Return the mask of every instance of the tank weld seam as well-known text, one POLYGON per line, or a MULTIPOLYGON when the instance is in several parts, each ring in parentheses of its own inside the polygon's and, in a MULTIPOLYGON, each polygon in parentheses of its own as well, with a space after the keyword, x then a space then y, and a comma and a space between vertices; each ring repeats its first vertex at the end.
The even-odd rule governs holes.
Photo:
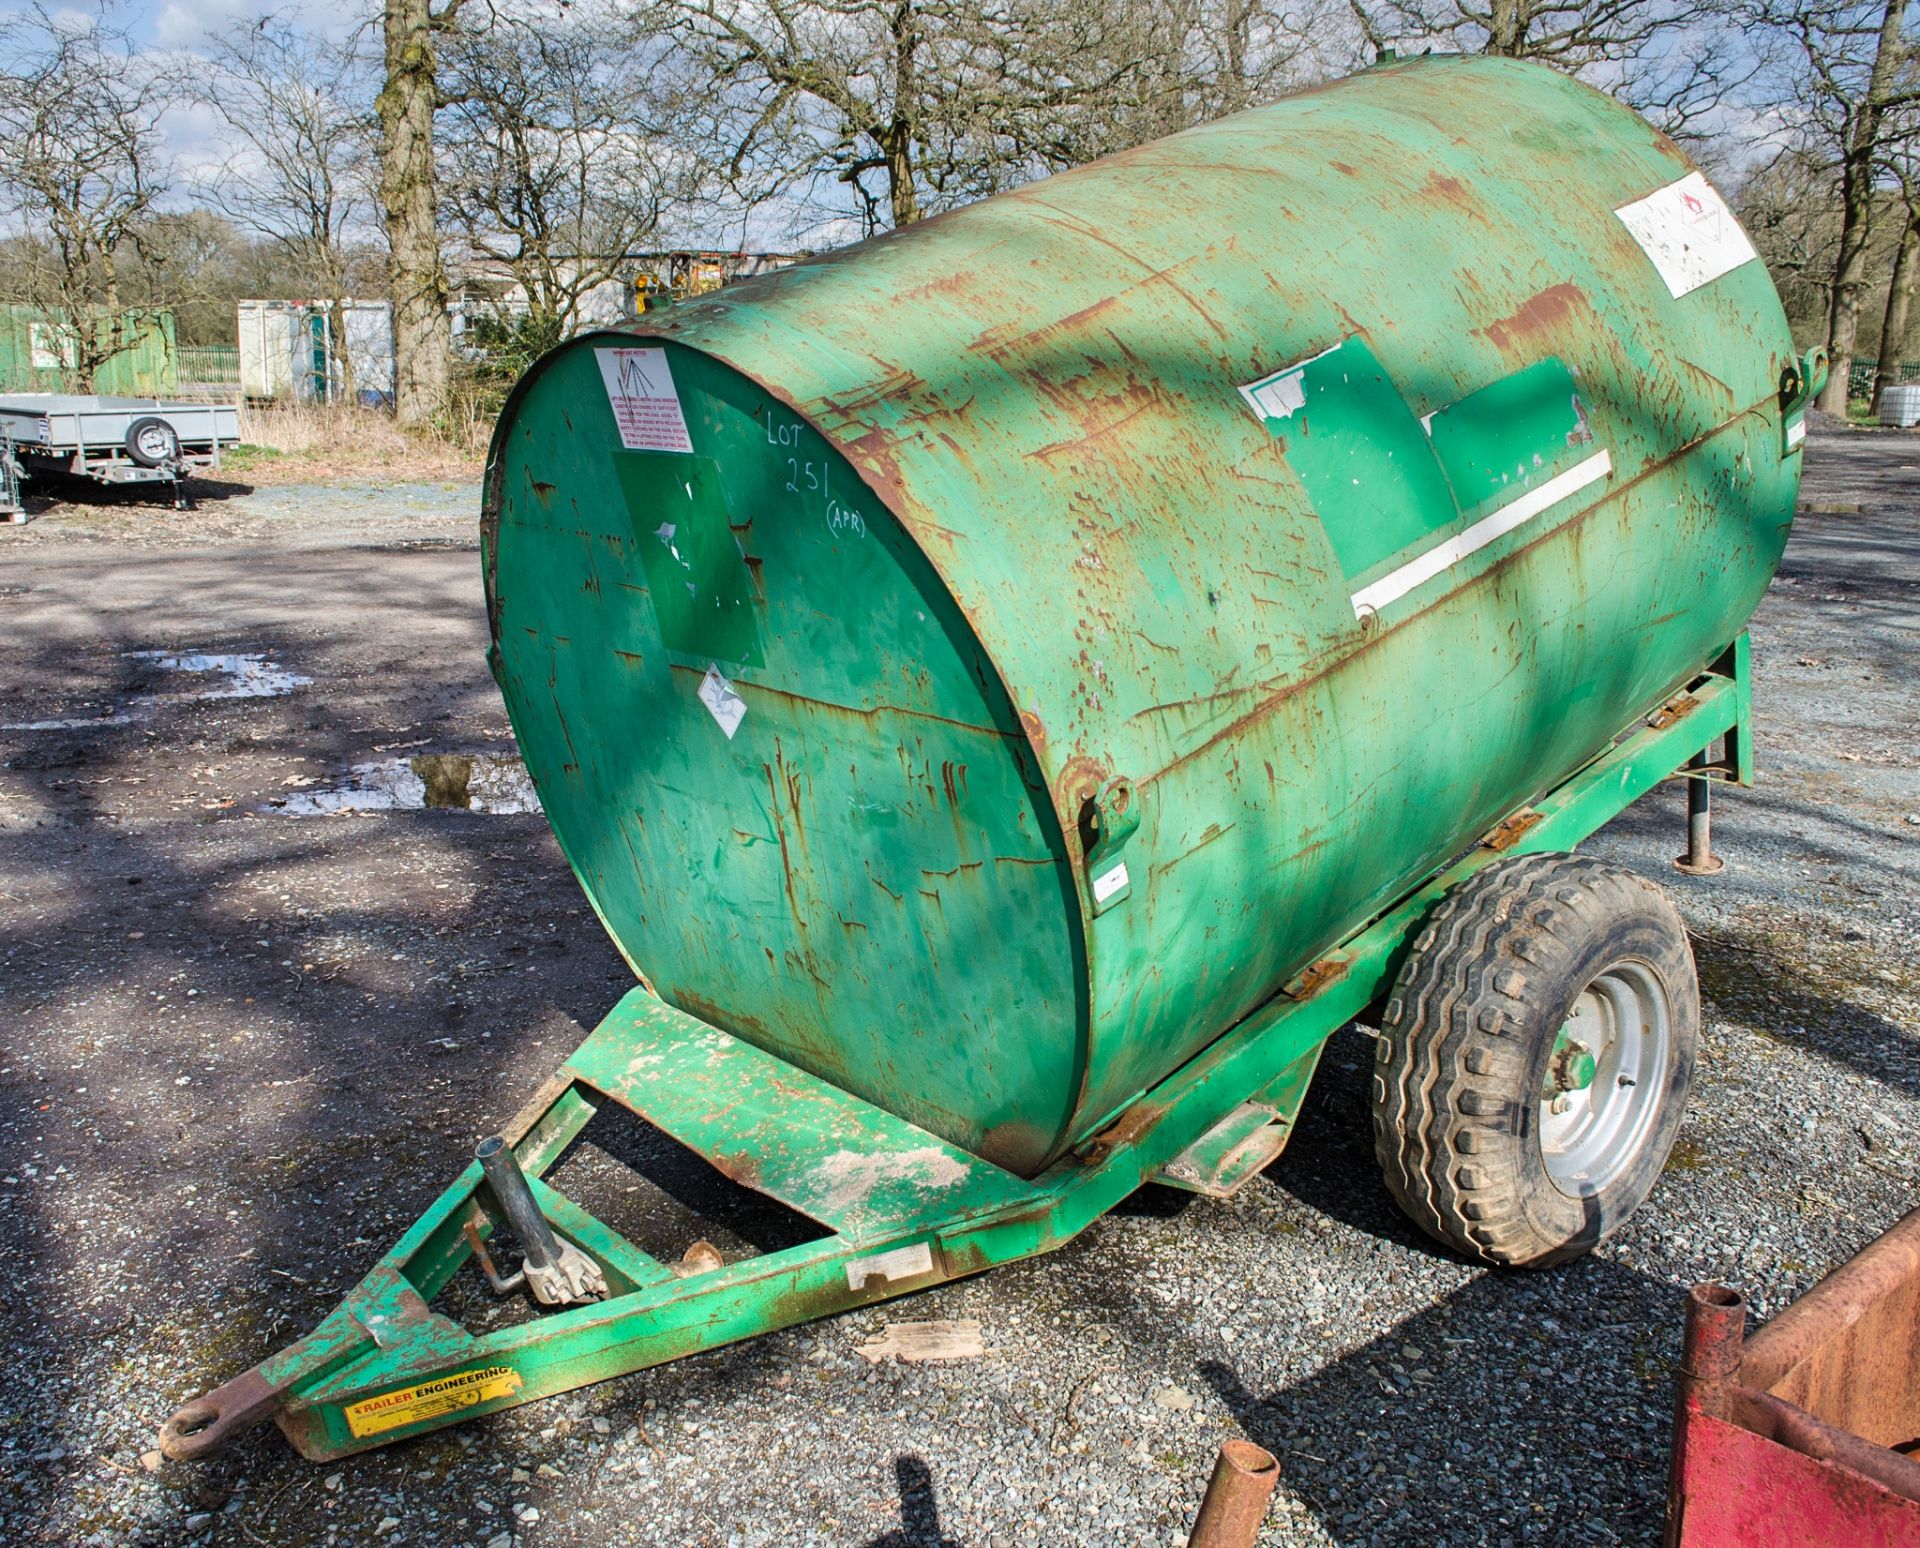
MULTIPOLYGON (((869 720, 887 713, 949 726, 966 731, 1013 741, 1025 741, 1024 731, 977 725, 971 723, 893 704, 878 704, 868 708, 860 708, 841 704, 746 679, 736 679, 733 684, 736 691, 742 689, 869 720)), ((673 662, 670 669, 677 672, 694 673, 697 669, 673 662)))

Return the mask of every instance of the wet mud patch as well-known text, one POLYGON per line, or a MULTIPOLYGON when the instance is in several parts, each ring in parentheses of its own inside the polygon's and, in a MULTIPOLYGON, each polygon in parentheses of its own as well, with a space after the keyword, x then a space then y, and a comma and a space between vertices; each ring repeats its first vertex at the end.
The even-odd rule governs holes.
POLYGON ((154 669, 199 679, 194 685, 178 691, 138 694, 122 698, 97 714, 57 717, 0 724, 0 731, 32 732, 103 728, 133 724, 164 708, 199 702, 282 697, 310 684, 313 679, 277 664, 267 652, 209 653, 143 650, 123 652, 122 659, 154 669))

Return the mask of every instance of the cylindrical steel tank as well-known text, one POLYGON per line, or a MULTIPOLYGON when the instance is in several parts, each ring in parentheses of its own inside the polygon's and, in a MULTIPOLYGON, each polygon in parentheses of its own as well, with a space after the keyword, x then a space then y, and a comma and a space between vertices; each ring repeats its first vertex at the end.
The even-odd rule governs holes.
POLYGON ((1506 813, 1573 771, 1738 633, 1781 556, 1798 486, 1797 427, 1782 423, 1790 334, 1773 286, 1727 209, 1669 141, 1610 99, 1545 68, 1487 57, 1394 62, 722 292, 626 331, 577 338, 534 367, 503 413, 488 471, 484 544, 497 676, 554 831, 615 941, 664 998, 1014 1171, 1042 1168, 1506 813))

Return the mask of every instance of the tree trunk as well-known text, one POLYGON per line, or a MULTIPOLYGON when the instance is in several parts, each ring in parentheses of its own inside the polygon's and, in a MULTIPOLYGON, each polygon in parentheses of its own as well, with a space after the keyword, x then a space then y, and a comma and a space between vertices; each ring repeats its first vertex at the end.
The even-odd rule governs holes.
POLYGON ((1484 53, 1511 57, 1521 57, 1524 51, 1529 18, 1522 0, 1491 0, 1487 24, 1489 36, 1484 48, 1484 53))
POLYGON ((1224 28, 1226 49, 1225 109, 1229 112, 1239 112, 1249 105, 1247 69, 1253 0, 1229 0, 1224 28))
POLYGON ((914 181, 911 153, 911 129, 905 122, 896 121, 885 131, 883 146, 885 152, 892 221, 896 229, 915 222, 921 217, 914 181))
POLYGON ((425 426, 443 414, 448 404, 451 368, 451 329, 447 311, 449 289, 439 245, 433 133, 437 96, 434 25, 451 17, 450 5, 436 19, 429 0, 384 0, 385 84, 376 102, 381 129, 379 194, 389 241, 396 418, 401 427, 425 426))
POLYGON ((878 137, 884 154, 892 220, 896 229, 917 221, 920 216, 912 157, 916 80, 917 19, 913 0, 897 0, 890 25, 893 47, 894 82, 893 87, 894 117, 878 137))
POLYGON ((99 310, 83 303, 76 309, 74 346, 76 393, 86 395, 96 392, 98 371, 120 348, 120 312, 121 298, 117 264, 112 251, 102 246, 99 256, 103 303, 99 310))
POLYGON ((1852 363, 1857 341, 1860 290, 1864 281, 1872 211, 1873 183, 1888 95, 1904 57, 1901 35, 1908 0, 1886 0, 1873 67, 1847 136, 1842 171, 1842 222, 1832 287, 1828 335, 1830 376, 1817 402, 1822 411, 1844 418, 1847 411, 1852 363))
POLYGON ((1909 206, 1907 221, 1895 256, 1886 308, 1884 313, 1872 400, 1873 411, 1878 414, 1882 394, 1887 387, 1896 384, 1905 357, 1908 321, 1917 272, 1920 268, 1920 206, 1909 206))
POLYGON ((327 314, 327 325, 332 348, 332 358, 337 363, 338 379, 342 396, 349 405, 357 402, 357 382, 349 345, 345 298, 336 282, 328 299, 327 314))
POLYGON ((1824 411, 1844 419, 1848 406, 1852 361, 1857 342, 1860 292, 1865 276, 1871 212, 1873 155, 1870 148, 1860 155, 1850 150, 1842 169, 1842 222, 1831 296, 1828 336, 1830 375, 1817 404, 1824 411))

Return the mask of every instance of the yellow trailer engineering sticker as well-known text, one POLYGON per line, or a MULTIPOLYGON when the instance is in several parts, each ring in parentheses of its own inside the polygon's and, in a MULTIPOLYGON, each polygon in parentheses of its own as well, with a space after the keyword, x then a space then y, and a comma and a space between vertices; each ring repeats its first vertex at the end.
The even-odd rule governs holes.
POLYGON ((363 1438, 505 1397, 517 1392, 524 1383, 519 1372, 510 1366, 498 1365, 471 1370, 387 1393, 345 1406, 344 1413, 353 1436, 363 1438))

